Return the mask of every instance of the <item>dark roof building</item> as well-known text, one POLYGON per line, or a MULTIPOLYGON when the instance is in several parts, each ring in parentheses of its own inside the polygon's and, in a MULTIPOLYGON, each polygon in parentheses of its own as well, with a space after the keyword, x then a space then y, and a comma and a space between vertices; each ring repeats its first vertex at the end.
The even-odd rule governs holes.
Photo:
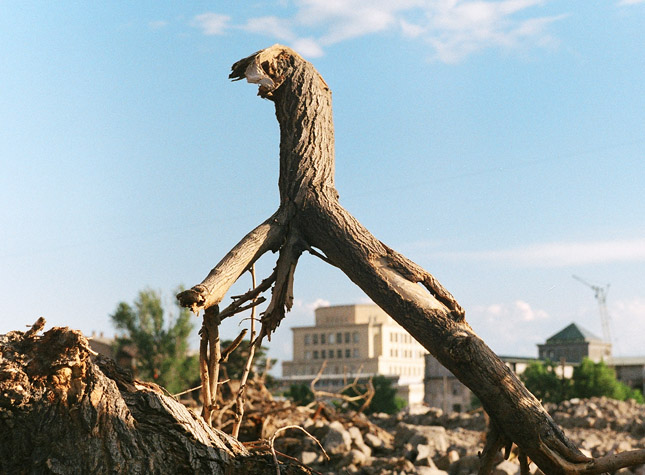
POLYGON ((611 356, 612 344, 604 341, 589 331, 574 323, 571 324, 547 339, 545 343, 538 346, 539 359, 557 362, 562 360, 573 363, 580 363, 584 357, 586 357, 596 362, 607 359, 611 356))

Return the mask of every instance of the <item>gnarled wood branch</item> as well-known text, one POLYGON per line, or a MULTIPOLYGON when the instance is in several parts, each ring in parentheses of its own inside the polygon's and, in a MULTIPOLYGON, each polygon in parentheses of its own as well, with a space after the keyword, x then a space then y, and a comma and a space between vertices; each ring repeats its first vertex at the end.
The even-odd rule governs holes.
MULTIPOLYGON (((331 101, 331 91, 314 67, 289 48, 275 45, 234 63, 230 77, 235 80, 245 79, 259 85, 259 95, 273 102, 280 128, 280 206, 276 215, 245 237, 218 265, 201 284, 179 295, 181 304, 196 310, 217 304, 237 277, 266 250, 281 247, 277 266, 273 300, 263 320, 263 334, 271 333, 288 309, 294 268, 302 250, 316 248, 324 254, 326 261, 340 269, 373 300, 412 335, 479 398, 497 430, 488 453, 512 442, 545 472, 550 474, 601 473, 631 465, 645 463, 645 451, 629 452, 597 459, 587 458, 570 442, 537 400, 495 354, 474 332, 465 320, 465 313, 456 300, 432 275, 379 241, 339 204, 334 182, 334 137, 331 101)), ((484 457, 484 472, 488 469, 490 454, 484 457)))

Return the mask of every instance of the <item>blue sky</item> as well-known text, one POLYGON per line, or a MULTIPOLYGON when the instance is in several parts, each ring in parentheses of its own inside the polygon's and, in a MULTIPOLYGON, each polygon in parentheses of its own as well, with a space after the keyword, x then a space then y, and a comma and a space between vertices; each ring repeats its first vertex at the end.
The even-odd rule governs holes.
MULTIPOLYGON (((607 298, 618 355, 644 355, 645 323, 645 1, 630 0, 601 2, 517 0, 492 1, 420 0, 379 1, 286 0, 271 2, 0 2, 0 287, 0 332, 23 328, 43 315, 50 324, 113 334, 109 316, 119 301, 130 301, 145 287, 161 290, 170 305, 177 285, 196 285, 238 240, 277 208, 278 130, 271 103, 256 97, 256 87, 227 80, 231 63, 277 41, 292 47, 314 63, 333 90, 336 145, 336 181, 343 203, 374 235, 432 272, 460 301, 472 326, 498 354, 537 355, 535 345, 573 321, 600 335, 598 308, 591 290, 572 278, 573 273, 595 284, 611 284, 607 298)), ((269 345, 272 356, 282 359, 290 357, 290 326, 311 324, 315 305, 365 302, 365 297, 343 274, 304 254, 296 273, 295 307, 269 345)), ((273 267, 275 256, 269 255, 258 264, 260 277, 273 267)), ((229 321, 223 330, 231 338, 238 332, 238 321, 229 321)), ((245 276, 231 293, 250 287, 245 276)))

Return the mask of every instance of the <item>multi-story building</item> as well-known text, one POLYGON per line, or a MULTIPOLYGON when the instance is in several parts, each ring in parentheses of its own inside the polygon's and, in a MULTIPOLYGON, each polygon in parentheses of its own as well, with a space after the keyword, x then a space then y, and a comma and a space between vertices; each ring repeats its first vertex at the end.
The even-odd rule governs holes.
MULTIPOLYGON (((645 357, 616 358, 611 356, 611 343, 604 341, 579 325, 572 323, 546 340, 544 344, 538 344, 538 358, 500 356, 501 360, 518 375, 522 374, 530 363, 549 360, 557 364, 556 373, 559 377, 572 378, 574 367, 578 366, 585 357, 595 362, 603 361, 616 372, 617 379, 633 388, 645 391, 645 357)), ((458 412, 466 410, 471 406, 473 395, 469 388, 462 384, 450 371, 446 369, 431 355, 427 353, 425 367, 425 402, 432 406, 441 408, 447 412, 458 412)))
POLYGON ((390 376, 397 386, 398 394, 410 404, 423 402, 424 355, 428 352, 404 329, 375 304, 352 305, 326 307, 315 309, 315 326, 293 328, 293 360, 282 362, 283 375, 282 382, 286 384, 301 383, 309 384, 318 374, 324 363, 324 368, 316 387, 328 391, 337 390, 357 377, 364 379, 374 375, 390 376))

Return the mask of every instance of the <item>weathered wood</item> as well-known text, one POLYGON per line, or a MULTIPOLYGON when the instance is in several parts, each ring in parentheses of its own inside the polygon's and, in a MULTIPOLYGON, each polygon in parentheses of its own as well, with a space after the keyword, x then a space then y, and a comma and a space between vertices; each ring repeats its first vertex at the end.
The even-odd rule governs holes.
MULTIPOLYGON (((137 473, 173 474, 184 473, 215 474, 244 473, 262 475, 276 471, 271 453, 252 454, 235 439, 206 425, 202 419, 168 396, 156 385, 137 381, 117 367, 112 360, 98 357, 93 362, 89 345, 80 332, 62 328, 53 328, 40 337, 34 332, 11 332, 0 339, 0 474, 90 474, 137 473)), ((296 465, 288 469, 289 473, 309 473, 296 465)))
MULTIPOLYGON (((314 67, 289 48, 276 45, 234 63, 230 78, 259 84, 259 95, 274 102, 280 130, 280 208, 285 219, 280 228, 285 233, 276 271, 278 275, 269 307, 263 318, 263 334, 271 334, 289 308, 291 280, 297 259, 303 250, 308 250, 340 269, 372 299, 401 325, 478 396, 496 428, 484 461, 483 474, 490 470, 491 452, 514 443, 547 474, 597 473, 645 462, 645 450, 597 459, 587 458, 569 441, 537 400, 495 354, 474 332, 465 319, 465 313, 456 300, 432 275, 379 241, 339 204, 334 182, 334 138, 330 89, 314 67)), ((240 263, 229 253, 227 262, 221 261, 203 283, 178 295, 181 304, 195 309, 206 308, 222 299, 224 285, 217 285, 217 275, 233 275, 229 267, 239 268, 250 265, 248 258, 240 263)))

